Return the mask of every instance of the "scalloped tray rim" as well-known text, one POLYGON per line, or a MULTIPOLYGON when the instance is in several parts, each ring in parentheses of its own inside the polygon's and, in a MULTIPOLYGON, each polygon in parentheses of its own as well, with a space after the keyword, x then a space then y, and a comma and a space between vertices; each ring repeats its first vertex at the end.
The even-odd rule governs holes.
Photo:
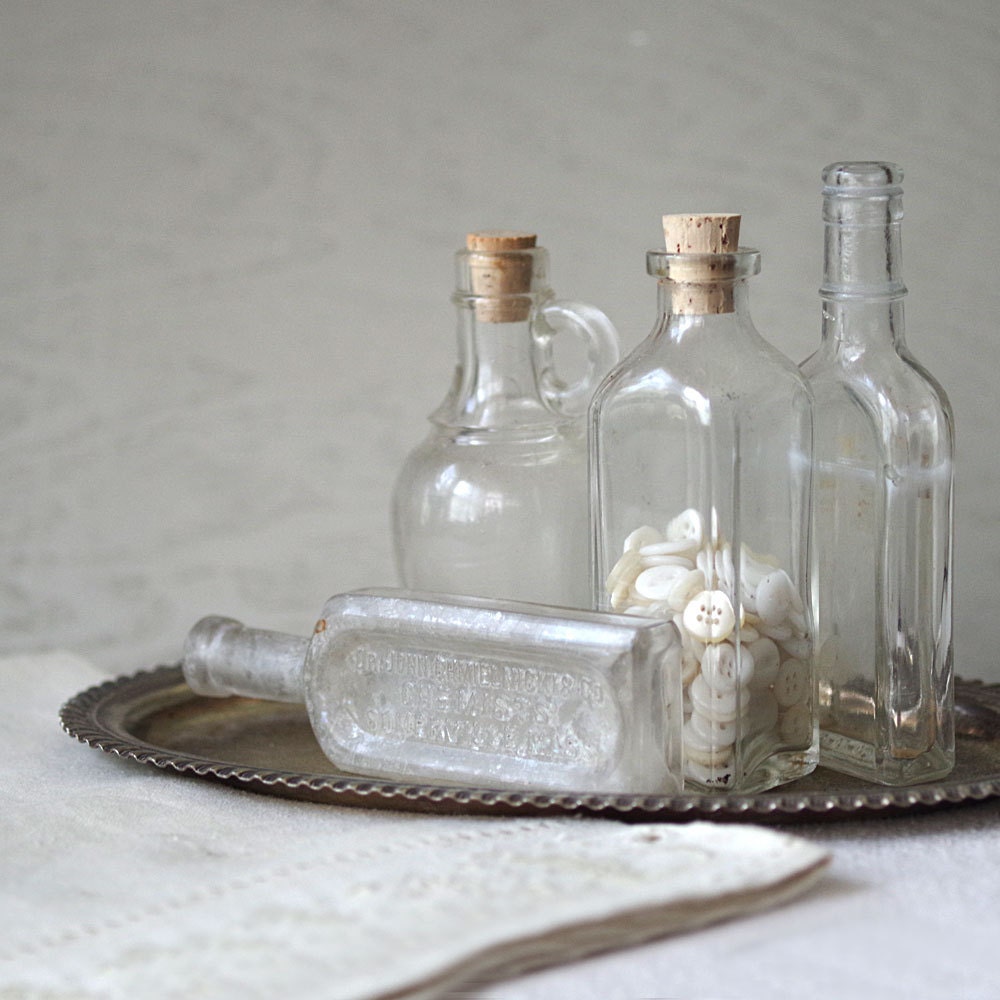
POLYGON ((148 744, 130 733, 110 729, 104 717, 109 706, 121 707, 131 697, 147 697, 184 683, 179 666, 166 665, 113 679, 81 691, 61 706, 60 721, 67 734, 96 749, 164 770, 220 781, 244 790, 327 804, 456 813, 511 815, 579 813, 637 821, 670 821, 700 819, 720 819, 784 822, 882 815, 981 801, 1000 794, 1000 758, 994 774, 896 788, 876 785, 845 792, 773 790, 749 795, 736 794, 659 796, 535 791, 404 783, 343 773, 320 774, 254 767, 197 757, 185 752, 148 744))

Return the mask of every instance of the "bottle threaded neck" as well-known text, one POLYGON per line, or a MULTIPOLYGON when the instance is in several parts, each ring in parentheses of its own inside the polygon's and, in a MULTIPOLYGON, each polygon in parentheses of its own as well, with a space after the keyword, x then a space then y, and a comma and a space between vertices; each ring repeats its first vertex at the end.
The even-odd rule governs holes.
POLYGON ((825 299, 891 299, 901 297, 907 293, 901 277, 902 170, 895 164, 876 161, 835 162, 823 170, 823 218, 825 226, 824 275, 820 293, 825 299))

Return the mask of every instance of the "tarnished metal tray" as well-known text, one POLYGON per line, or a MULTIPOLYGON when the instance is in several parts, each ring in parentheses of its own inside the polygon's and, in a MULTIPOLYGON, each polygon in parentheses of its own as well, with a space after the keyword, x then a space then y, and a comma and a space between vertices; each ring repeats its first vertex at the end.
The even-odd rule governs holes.
POLYGON ((556 793, 400 783, 338 772, 319 749, 302 706, 240 698, 218 699, 198 697, 187 687, 178 666, 165 666, 108 682, 80 693, 63 705, 60 715, 65 732, 92 747, 169 771, 206 778, 249 791, 335 805, 445 813, 519 815, 589 814, 631 821, 674 821, 702 819, 785 822, 886 815, 977 802, 1000 794, 1000 686, 960 680, 956 686, 957 766, 946 781, 900 788, 873 785, 820 768, 811 775, 773 791, 749 795, 736 794, 645 796, 556 793))

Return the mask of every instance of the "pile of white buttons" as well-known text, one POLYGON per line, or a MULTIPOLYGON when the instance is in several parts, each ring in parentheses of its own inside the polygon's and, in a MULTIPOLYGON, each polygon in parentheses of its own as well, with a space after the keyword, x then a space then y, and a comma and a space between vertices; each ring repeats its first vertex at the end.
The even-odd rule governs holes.
POLYGON ((739 599, 735 595, 737 577, 731 548, 713 524, 707 538, 700 513, 690 508, 671 520, 663 532, 647 525, 634 530, 624 542, 624 551, 605 582, 613 611, 674 620, 683 641, 682 680, 684 695, 684 757, 686 777, 703 786, 728 786, 733 783, 736 740, 767 738, 775 748, 806 749, 812 740, 812 648, 803 602, 788 573, 773 560, 740 546, 739 599))

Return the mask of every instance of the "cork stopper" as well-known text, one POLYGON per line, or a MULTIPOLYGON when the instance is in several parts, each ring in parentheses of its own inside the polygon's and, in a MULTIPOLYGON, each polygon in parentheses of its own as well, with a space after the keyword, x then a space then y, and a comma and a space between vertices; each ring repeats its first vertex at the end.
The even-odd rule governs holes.
POLYGON ((520 252, 536 248, 537 235, 532 233, 504 230, 484 230, 467 234, 466 247, 470 251, 469 266, 473 295, 477 297, 475 307, 477 319, 487 323, 522 322, 530 316, 532 284, 535 263, 533 254, 520 252))
MULTIPOLYGON (((668 254, 717 255, 735 253, 739 247, 740 214, 715 214, 663 215, 665 246, 668 254)), ((721 259, 714 262, 702 256, 692 260, 690 269, 678 270, 672 296, 673 313, 700 315, 728 313, 734 311, 732 282, 730 270, 721 259)))

